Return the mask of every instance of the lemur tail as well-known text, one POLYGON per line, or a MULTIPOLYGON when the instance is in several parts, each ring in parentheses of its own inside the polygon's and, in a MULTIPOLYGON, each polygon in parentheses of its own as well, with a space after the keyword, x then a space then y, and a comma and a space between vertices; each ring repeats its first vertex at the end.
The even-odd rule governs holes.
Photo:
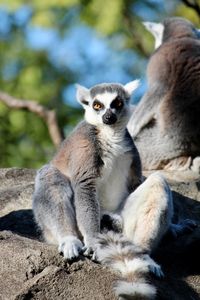
POLYGON ((109 266, 113 270, 119 274, 119 280, 115 283, 114 287, 114 291, 119 300, 129 300, 136 299, 140 300, 147 299, 154 299, 156 294, 156 290, 154 286, 147 282, 145 277, 148 275, 149 271, 158 272, 155 270, 153 271, 153 268, 159 267, 149 256, 143 253, 139 248, 134 245, 120 234, 110 232, 100 235, 97 244, 97 259, 103 264, 109 266))

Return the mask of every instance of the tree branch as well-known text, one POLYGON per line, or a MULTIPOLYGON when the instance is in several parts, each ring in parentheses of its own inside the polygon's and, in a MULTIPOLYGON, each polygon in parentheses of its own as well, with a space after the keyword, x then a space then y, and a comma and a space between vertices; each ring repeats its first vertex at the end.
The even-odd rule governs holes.
POLYGON ((198 15, 200 19, 200 7, 197 1, 196 0, 192 1, 188 0, 181 0, 186 6, 192 8, 198 15))
POLYGON ((4 92, 0 91, 0 101, 7 105, 8 107, 16 109, 25 109, 36 114, 46 122, 48 128, 49 134, 54 145, 57 147, 59 146, 62 140, 62 136, 57 122, 56 114, 54 110, 49 110, 35 101, 17 99, 4 92))

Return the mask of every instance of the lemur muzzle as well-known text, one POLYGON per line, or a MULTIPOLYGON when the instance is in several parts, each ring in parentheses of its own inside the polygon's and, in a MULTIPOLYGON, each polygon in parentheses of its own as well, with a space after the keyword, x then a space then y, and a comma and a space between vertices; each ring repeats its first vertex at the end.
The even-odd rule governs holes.
POLYGON ((117 121, 117 117, 116 116, 111 110, 112 109, 107 109, 106 113, 103 115, 102 120, 103 118, 103 123, 108 125, 112 125, 113 124, 117 121))

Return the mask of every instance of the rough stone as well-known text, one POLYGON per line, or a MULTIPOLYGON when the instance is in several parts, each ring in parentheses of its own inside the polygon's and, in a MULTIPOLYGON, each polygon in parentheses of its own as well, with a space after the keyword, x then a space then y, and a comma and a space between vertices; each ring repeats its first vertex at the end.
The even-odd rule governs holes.
MULTIPOLYGON (((117 276, 106 268, 83 257, 73 263, 69 263, 64 260, 62 256, 58 254, 57 247, 45 244, 41 239, 40 234, 34 222, 31 207, 31 197, 33 192, 35 171, 33 170, 12 168, 12 169, 0 169, 0 283, 0 300, 25 300, 29 299, 52 300, 59 300, 63 299, 72 300, 115 300, 112 290, 112 285, 117 276)), ((175 181, 172 185, 175 208, 175 217, 177 221, 183 218, 192 218, 196 221, 198 225, 194 232, 186 234, 178 239, 173 239, 170 237, 166 237, 158 248, 154 256, 155 260, 162 265, 163 270, 165 274, 165 278, 161 280, 152 277, 151 279, 158 289, 157 300, 200 300, 200 262, 199 258, 200 240, 200 181, 196 181, 186 183, 177 183, 175 181)))

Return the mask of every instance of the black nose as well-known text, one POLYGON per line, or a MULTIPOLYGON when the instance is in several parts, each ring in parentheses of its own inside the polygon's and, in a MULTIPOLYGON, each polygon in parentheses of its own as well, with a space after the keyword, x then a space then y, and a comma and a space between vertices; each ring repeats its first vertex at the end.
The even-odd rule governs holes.
POLYGON ((103 123, 108 125, 112 125, 112 124, 116 123, 117 119, 116 115, 113 113, 112 112, 109 108, 103 116, 102 119, 103 119, 103 123))

